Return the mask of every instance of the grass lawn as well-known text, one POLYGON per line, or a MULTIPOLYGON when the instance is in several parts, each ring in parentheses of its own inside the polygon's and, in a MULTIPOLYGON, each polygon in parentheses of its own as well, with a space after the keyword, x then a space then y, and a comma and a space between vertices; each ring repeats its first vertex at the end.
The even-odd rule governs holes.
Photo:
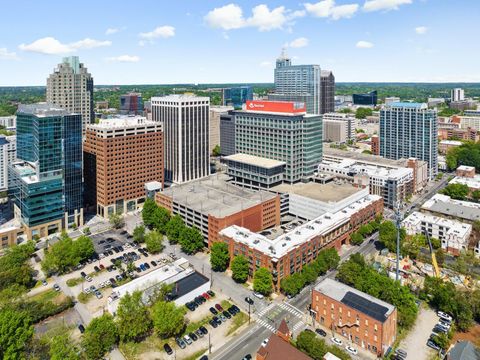
POLYGON ((80 278, 72 278, 67 280, 66 282, 67 286, 71 287, 75 286, 79 284, 83 281, 83 278, 79 277, 80 278))
POLYGON ((186 328, 182 336, 187 334, 196 330, 201 326, 202 326, 206 325, 211 318, 211 316, 208 316, 196 322, 191 322, 187 324, 186 328))
POLYGON ((93 293, 91 292, 88 294, 83 293, 85 292, 81 292, 78 296, 78 301, 79 301, 84 304, 88 302, 93 296, 93 293))
POLYGON ((232 318, 231 321, 230 326, 226 334, 226 336, 228 336, 232 334, 239 328, 248 321, 248 315, 243 312, 241 312, 232 318))
MULTIPOLYGON (((169 339, 160 339, 156 334, 152 334, 143 341, 139 343, 130 342, 126 343, 120 343, 119 347, 122 353, 123 353, 127 360, 132 360, 141 359, 141 354, 151 351, 155 351, 164 352, 163 345, 168 342, 169 339)), ((174 342, 173 340, 169 343, 173 347, 174 342)))
POLYGON ((200 350, 193 354, 184 358, 180 358, 183 360, 195 360, 197 359, 209 349, 207 348, 200 350))
POLYGON ((44 303, 50 301, 52 301, 60 295, 60 292, 58 292, 53 289, 50 289, 43 292, 41 292, 29 298, 32 300, 44 303))

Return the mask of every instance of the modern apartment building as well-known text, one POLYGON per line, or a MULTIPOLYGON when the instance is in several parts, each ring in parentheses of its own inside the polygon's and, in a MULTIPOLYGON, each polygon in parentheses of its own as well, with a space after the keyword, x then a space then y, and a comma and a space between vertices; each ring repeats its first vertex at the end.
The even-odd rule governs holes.
POLYGON ((163 97, 155 97, 151 98, 152 108, 152 119, 161 124, 164 135, 164 153, 165 181, 172 183, 183 183, 205 177, 210 174, 209 151, 209 115, 210 101, 208 97, 200 97, 185 95, 171 95, 163 97))
POLYGON ((16 136, 4 136, 0 135, 0 192, 7 191, 9 186, 9 175, 8 171, 9 165, 15 161, 16 157, 16 136))
POLYGON ((227 115, 229 111, 235 109, 231 106, 211 106, 209 114, 209 153, 211 154, 216 146, 220 146, 221 140, 220 142, 221 137, 220 132, 221 132, 220 128, 221 118, 222 115, 227 115))
POLYGON ((81 114, 83 123, 83 133, 85 133, 86 125, 94 122, 95 118, 93 98, 93 78, 83 63, 80 63, 78 56, 64 57, 63 61, 55 68, 53 73, 47 78, 46 98, 47 102, 58 106, 70 113, 81 114))
POLYGON ((173 214, 178 214, 184 221, 188 225, 199 229, 210 246, 213 242, 218 241, 219 232, 223 229, 234 224, 244 227, 253 231, 260 231, 280 224, 280 200, 278 195, 263 190, 253 191, 230 184, 226 175, 222 174, 215 174, 208 177, 185 184, 176 185, 155 194, 155 199, 158 205, 167 209, 173 214))
POLYGON ((237 109, 241 109, 244 104, 249 100, 253 100, 253 86, 240 86, 238 87, 224 88, 222 92, 222 104, 225 106, 231 106, 237 109))
POLYGON ((323 116, 323 141, 345 143, 350 140, 355 140, 355 129, 357 121, 354 117, 348 114, 336 113, 324 113, 323 116))
POLYGON ((454 102, 463 101, 465 100, 464 91, 462 88, 455 88, 451 90, 451 101, 454 102))
MULTIPOLYGON (((468 128, 443 128, 438 130, 438 137, 442 140, 447 140, 451 139, 455 141, 461 140, 477 142, 480 140, 480 136, 476 128, 466 127, 468 128)), ((479 120, 479 125, 480 123, 480 117, 479 120)))
POLYGON ((395 342, 396 336, 398 314, 396 307, 392 305, 335 280, 327 278, 313 288, 311 303, 311 314, 321 326, 343 336, 347 341, 373 353, 381 358, 395 342))
POLYGON ((321 115, 307 114, 304 103, 263 101, 249 101, 245 110, 233 112, 235 124, 235 144, 236 152, 286 162, 285 181, 292 183, 303 180, 313 175, 322 159, 322 124, 321 115))
POLYGON ((331 70, 321 70, 321 99, 320 112, 321 114, 330 113, 335 111, 335 78, 331 70))
POLYGON ((28 239, 35 235, 42 237, 54 232, 59 231, 70 224, 83 225, 83 215, 82 196, 83 192, 82 173, 82 122, 80 114, 72 114, 54 105, 46 103, 28 105, 20 105, 17 114, 17 160, 10 165, 11 185, 11 192, 15 208, 15 215, 25 227, 28 239))
POLYGON ((143 105, 142 96, 140 93, 130 92, 132 93, 125 94, 120 96, 120 113, 123 114, 139 115, 143 115, 143 105))
MULTIPOLYGON (((322 101, 321 94, 321 71, 319 65, 292 65, 291 59, 287 55, 284 49, 276 62, 276 67, 274 71, 275 93, 268 96, 269 100, 278 101, 287 101, 304 102, 306 106, 306 112, 309 114, 321 114, 321 105, 322 101)), ((326 87, 332 86, 325 82, 326 87)))
POLYGON ((100 123, 88 125, 84 145, 84 160, 85 200, 88 207, 95 207, 97 215, 108 218, 113 213, 121 214, 135 210, 145 199, 145 183, 154 181, 159 182, 163 185, 163 135, 160 123, 147 120, 143 117, 124 116, 100 121, 100 123))
POLYGON ((15 131, 16 127, 16 116, 14 115, 10 116, 4 116, 0 117, 0 127, 2 127, 9 131, 15 131))
POLYGON ((231 259, 238 255, 242 255, 246 257, 249 263, 249 277, 252 278, 255 271, 261 267, 267 268, 273 275, 274 291, 279 291, 281 280, 286 277, 302 270, 303 266, 310 263, 316 259, 320 250, 326 248, 335 247, 338 251, 343 244, 348 244, 350 234, 355 231, 362 225, 374 219, 383 212, 383 200, 380 196, 366 194, 362 199, 357 199, 344 205, 342 209, 333 213, 329 212, 324 213, 320 216, 278 236, 268 236, 254 232, 239 225, 233 225, 221 230, 218 239, 228 244, 231 259))
POLYGON ((438 174, 438 124, 436 111, 428 109, 427 104, 415 103, 393 103, 384 107, 380 112, 380 155, 388 159, 414 158, 428 162, 428 173, 431 180, 438 174))

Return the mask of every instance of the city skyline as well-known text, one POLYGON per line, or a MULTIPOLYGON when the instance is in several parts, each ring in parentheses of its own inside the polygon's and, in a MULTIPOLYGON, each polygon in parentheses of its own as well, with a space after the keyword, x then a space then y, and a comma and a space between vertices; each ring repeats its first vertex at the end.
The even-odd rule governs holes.
POLYGON ((273 82, 273 67, 282 47, 286 46, 294 64, 318 64, 323 69, 333 70, 338 82, 479 82, 480 76, 476 72, 475 56, 464 57, 461 68, 454 65, 459 53, 465 49, 465 43, 457 39, 475 38, 479 31, 474 25, 480 4, 465 1, 449 2, 435 2, 431 0, 326 0, 298 3, 271 1, 244 1, 240 2, 214 1, 203 3, 188 1, 172 4, 143 0, 136 7, 142 15, 134 17, 115 2, 94 3, 88 0, 75 9, 75 17, 64 16, 62 8, 30 1, 4 4, 5 13, 21 13, 23 26, 19 26, 18 17, 6 17, 0 26, 1 30, 9 35, 0 41, 0 86, 45 85, 46 77, 65 56, 77 55, 92 73, 96 84, 249 83, 273 82), (462 23, 462 26, 451 26, 445 31, 447 23, 462 23))

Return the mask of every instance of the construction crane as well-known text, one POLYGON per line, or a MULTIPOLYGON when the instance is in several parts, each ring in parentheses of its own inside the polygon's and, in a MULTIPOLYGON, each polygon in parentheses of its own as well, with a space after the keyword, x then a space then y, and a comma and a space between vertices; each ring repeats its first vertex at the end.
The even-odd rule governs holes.
POLYGON ((440 271, 433 248, 428 231, 426 230, 425 229, 424 233, 427 239, 429 246, 432 262, 432 263, 434 270, 435 277, 440 278, 441 276, 440 271))

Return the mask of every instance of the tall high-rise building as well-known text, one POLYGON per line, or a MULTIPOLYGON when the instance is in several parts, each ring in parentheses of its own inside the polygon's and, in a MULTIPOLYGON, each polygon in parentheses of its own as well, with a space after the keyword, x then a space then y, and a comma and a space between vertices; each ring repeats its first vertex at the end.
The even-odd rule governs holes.
POLYGON ((380 155, 384 157, 396 160, 401 159, 415 158, 428 162, 428 173, 430 180, 438 174, 438 144, 437 140, 438 128, 438 122, 436 110, 429 110, 427 104, 417 103, 398 103, 392 103, 384 107, 380 113, 380 155))
POLYGON ((246 110, 233 112, 235 128, 235 142, 236 152, 251 155, 282 161, 286 164, 284 181, 291 183, 297 182, 312 176, 322 160, 322 120, 320 115, 306 114, 305 103, 262 101, 247 102, 246 110))
POLYGON ((451 100, 452 102, 463 101, 465 100, 464 91, 462 88, 455 88, 451 90, 451 100))
POLYGON ((319 65, 292 65, 291 59, 287 55, 284 48, 282 53, 276 62, 276 67, 274 71, 275 93, 268 96, 269 100, 278 101, 285 101, 304 102, 306 105, 306 111, 310 114, 321 114, 321 71, 319 65))
POLYGON ((0 192, 8 191, 9 183, 8 168, 10 164, 14 162, 16 157, 16 135, 8 136, 4 136, 0 135, 0 192))
POLYGON ((220 146, 221 154, 225 156, 232 155, 236 153, 235 144, 235 118, 233 114, 233 110, 228 112, 220 115, 220 146))
POLYGON ((185 95, 171 95, 163 97, 155 97, 151 98, 152 108, 152 119, 162 124, 164 136, 164 146, 165 180, 172 183, 181 183, 201 178, 210 175, 209 150, 209 115, 210 101, 208 97, 201 97, 185 95))
POLYGON ((132 93, 125 94, 120 96, 120 113, 125 114, 139 115, 143 115, 143 105, 142 96, 140 93, 136 93, 132 92, 132 93))
POLYGON ((335 78, 332 71, 328 70, 321 70, 321 98, 320 113, 323 114, 335 111, 335 78))
POLYGON ((242 108, 243 104, 245 104, 247 100, 253 100, 253 86, 240 86, 238 87, 224 88, 222 92, 223 104, 225 106, 232 106, 237 109, 242 108))
POLYGON ((84 64, 79 62, 78 56, 64 57, 63 61, 55 68, 53 73, 47 78, 46 98, 47 102, 58 106, 66 110, 67 112, 81 114, 83 123, 83 132, 84 134, 86 125, 95 122, 95 117, 93 99, 93 79, 84 64))
POLYGON ((163 137, 160 124, 139 116, 124 116, 116 118, 102 120, 97 124, 91 124, 87 126, 84 147, 85 202, 88 207, 95 206, 97 215, 107 218, 114 213, 119 214, 135 210, 145 199, 145 183, 154 181, 163 184, 163 137))
POLYGON ((209 131, 209 153, 211 154, 216 146, 220 146, 220 124, 222 115, 226 115, 230 111, 234 109, 232 106, 210 106, 209 131))
POLYGON ((42 237, 59 230, 73 223, 79 225, 83 224, 82 194, 83 190, 82 175, 82 118, 80 114, 72 114, 57 106, 46 103, 28 105, 21 105, 17 113, 17 160, 10 165, 9 170, 12 180, 10 189, 15 207, 15 213, 25 227, 28 239, 36 235, 42 237))

